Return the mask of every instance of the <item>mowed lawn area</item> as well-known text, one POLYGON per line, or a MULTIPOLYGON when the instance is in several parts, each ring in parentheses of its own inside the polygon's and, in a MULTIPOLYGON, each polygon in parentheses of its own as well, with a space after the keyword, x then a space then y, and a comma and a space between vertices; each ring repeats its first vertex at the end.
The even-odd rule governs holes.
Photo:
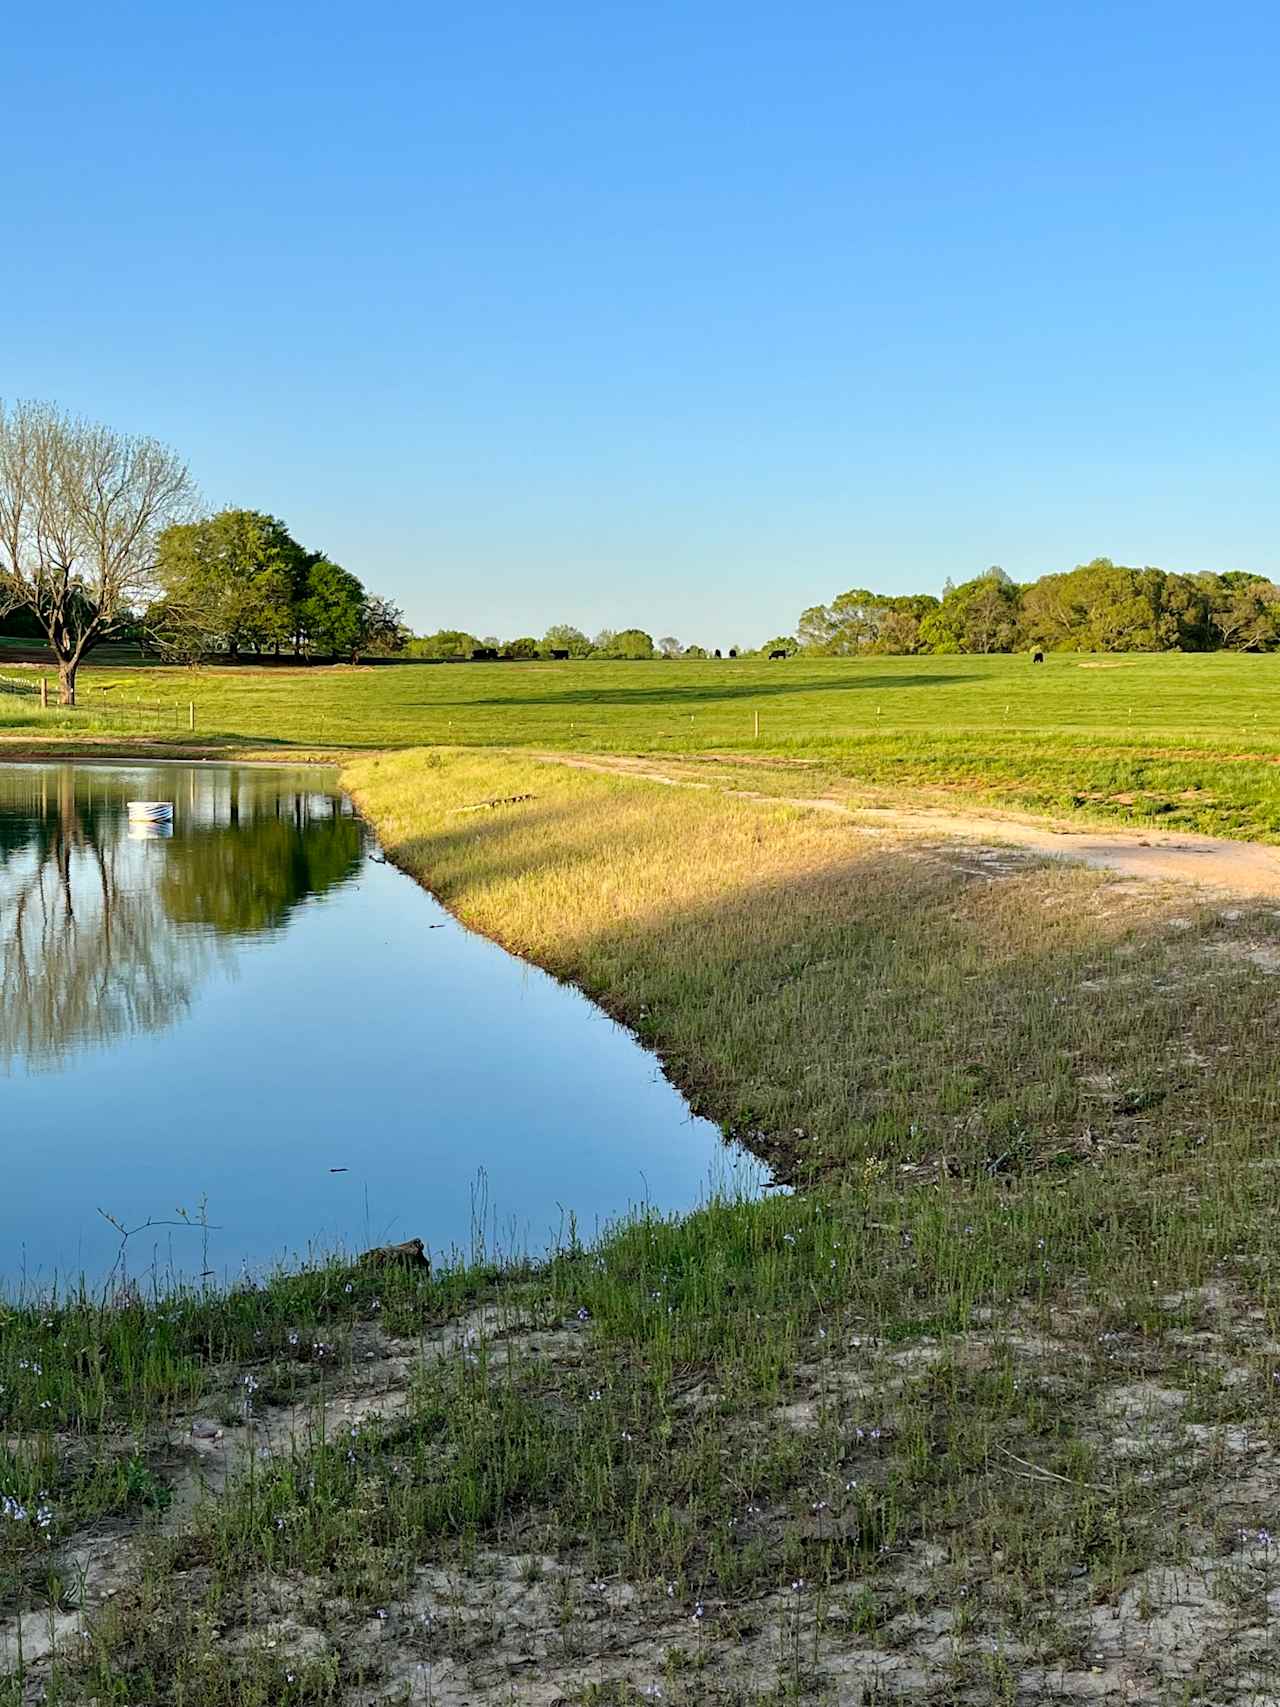
MULTIPOLYGON (((123 743, 148 737, 205 748, 351 750, 436 745, 777 759, 782 771, 807 766, 803 788, 779 774, 756 783, 772 792, 815 792, 842 784, 878 791, 918 791, 990 801, 1009 808, 1088 815, 1267 840, 1280 839, 1280 657, 1162 654, 1095 657, 1061 654, 1036 667, 1024 656, 638 662, 205 668, 195 671, 110 660, 82 672, 82 707, 74 714, 42 710, 31 696, 0 692, 0 750, 83 739, 123 743), (187 727, 190 703, 196 707, 196 734, 187 727)), ((39 672, 6 658, 0 645, 0 679, 32 682, 39 672)))

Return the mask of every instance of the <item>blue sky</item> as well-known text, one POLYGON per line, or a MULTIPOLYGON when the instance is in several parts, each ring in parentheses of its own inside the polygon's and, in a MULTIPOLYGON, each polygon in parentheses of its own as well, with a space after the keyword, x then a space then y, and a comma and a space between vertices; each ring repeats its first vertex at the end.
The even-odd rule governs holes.
POLYGON ((402 604, 415 626, 536 634, 551 620, 645 628, 716 646, 790 629, 800 609, 851 585, 930 590, 996 563, 1025 578, 1099 554, 1178 569, 1249 567, 1280 575, 1278 125, 1274 90, 1280 11, 1264 5, 900 3, 469 4, 85 5, 73 3, 8 19, 0 321, 0 395, 42 397, 178 445, 210 501, 266 508, 402 604))

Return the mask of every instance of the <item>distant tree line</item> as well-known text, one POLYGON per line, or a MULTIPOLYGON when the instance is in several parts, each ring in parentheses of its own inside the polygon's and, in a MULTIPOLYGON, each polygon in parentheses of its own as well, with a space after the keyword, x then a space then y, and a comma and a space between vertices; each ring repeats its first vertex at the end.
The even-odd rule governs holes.
MULTIPOLYGON (((721 657, 721 649, 710 650, 698 644, 682 644, 675 636, 665 636, 655 641, 647 631, 632 627, 621 630, 603 629, 592 638, 579 628, 564 623, 552 625, 541 638, 527 636, 505 641, 491 635, 479 637, 465 630, 443 630, 410 639, 406 649, 409 657, 450 662, 491 659, 517 661, 544 658, 635 660, 721 657)), ((730 657, 746 655, 745 649, 734 645, 727 650, 730 657)))
POLYGON ((1264 576, 1245 572, 1177 574, 1150 567, 1133 568, 1097 557, 1084 565, 1019 585, 997 566, 957 586, 948 582, 940 598, 928 594, 888 595, 857 588, 802 613, 795 638, 800 650, 820 656, 933 653, 1003 654, 1033 647, 1080 652, 1271 650, 1280 646, 1280 587, 1264 576))
MULTIPOLYGON (((719 658, 723 652, 631 627, 589 635, 569 623, 554 624, 542 635, 505 640, 452 629, 412 637, 398 608, 324 553, 302 547, 278 518, 257 510, 229 509, 203 515, 189 471, 177 453, 150 437, 129 436, 37 402, 0 407, 0 632, 44 641, 57 660, 62 703, 75 704, 77 672, 85 657, 106 640, 132 638, 178 661, 193 662, 211 655, 346 659, 395 654, 446 662, 465 660, 719 658)), ((782 635, 753 650, 731 644, 728 657, 942 653, 992 654, 1034 647, 1070 652, 1280 650, 1280 585, 1251 572, 1178 574, 1097 559, 1020 585, 997 566, 936 596, 853 589, 801 613, 796 635, 782 635)))
MULTIPOLYGON (((803 611, 795 635, 780 635, 753 649, 736 644, 724 650, 729 657, 827 656, 1006 653, 1037 648, 1079 652, 1280 650, 1280 587, 1265 576, 1244 571, 1177 574, 1150 567, 1131 568, 1100 557, 1073 569, 1019 585, 997 565, 958 585, 947 582, 941 595, 877 593, 861 587, 803 611)), ((444 630, 409 640, 408 656, 438 660, 569 658, 632 659, 721 657, 722 653, 665 636, 656 641, 643 629, 603 630, 592 638, 576 626, 556 623, 540 638, 528 636, 506 641, 459 630, 444 630)))

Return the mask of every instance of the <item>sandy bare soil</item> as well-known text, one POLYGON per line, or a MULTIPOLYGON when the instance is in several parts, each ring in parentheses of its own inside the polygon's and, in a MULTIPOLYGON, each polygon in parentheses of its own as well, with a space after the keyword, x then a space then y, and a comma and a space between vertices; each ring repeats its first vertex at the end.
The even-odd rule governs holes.
MULTIPOLYGON (((240 1607, 227 1606, 214 1641, 247 1661, 278 1646, 303 1659, 343 1652, 382 1676, 346 1694, 348 1707, 424 1702, 436 1707, 586 1707, 587 1702, 665 1701, 673 1707, 761 1707, 802 1678, 814 1707, 859 1703, 1006 1703, 1011 1707, 1108 1701, 1146 1707, 1202 1701, 1237 1707, 1275 1703, 1274 1619, 1280 1611, 1280 1560, 1269 1527, 1280 1487, 1280 1456, 1263 1421, 1199 1420, 1207 1391, 1232 1395, 1245 1415, 1259 1407, 1275 1350, 1249 1298, 1215 1286, 1158 1299, 1160 1310, 1194 1314, 1199 1330, 1182 1336, 1182 1382, 1157 1379, 1139 1334, 1103 1334, 1087 1309, 1036 1323, 975 1323, 946 1342, 929 1338, 904 1346, 857 1334, 798 1369, 799 1391, 751 1426, 810 1434, 846 1427, 848 1415, 874 1414, 891 1434, 914 1387, 945 1371, 1007 1369, 1060 1406, 1068 1389, 1087 1395, 1075 1423, 1083 1437, 1160 1488, 1179 1540, 1177 1556, 1139 1572, 1120 1593, 1099 1596, 1083 1574, 1043 1608, 1043 1626, 1012 1635, 982 1594, 992 1561, 916 1539, 873 1572, 816 1598, 801 1582, 737 1603, 672 1599, 653 1584, 592 1580, 577 1559, 485 1550, 470 1562, 421 1566, 411 1593, 377 1621, 341 1605, 302 1578, 263 1575, 240 1607)), ((365 1362, 318 1410, 268 1409, 247 1428, 175 1430, 177 1500, 161 1526, 172 1533, 190 1520, 200 1499, 219 1499, 255 1458, 302 1450, 336 1427, 391 1427, 407 1408, 415 1364, 498 1333, 518 1357, 576 1358, 580 1324, 535 1333, 480 1311, 459 1319, 422 1345, 368 1338, 365 1362)), ((44 1700, 55 1652, 75 1645, 109 1599, 127 1596, 144 1559, 140 1533, 79 1536, 70 1549, 80 1605, 0 1623, 0 1676, 23 1658, 31 1707, 44 1700)), ((997 1472, 1044 1496, 1054 1477, 1011 1451, 997 1472)), ((766 1535, 784 1523, 786 1512, 749 1507, 743 1519, 766 1535)), ((699 1383, 684 1400, 696 1408, 717 1397, 699 1383)), ((1120 1496, 1110 1483, 1098 1486, 1101 1507, 1120 1496)), ((197 1593, 179 1572, 172 1591, 197 1593)))
MULTIPOLYGON (((865 831, 966 841, 988 847, 1014 847, 1049 857, 1106 869, 1134 878, 1185 883, 1240 898, 1280 897, 1280 849, 1196 834, 1153 831, 1080 831, 1058 828, 1042 820, 1008 814, 951 812, 932 808, 852 807, 828 796, 780 796, 747 789, 725 789, 735 797, 838 814, 865 831)), ((538 757, 570 767, 605 773, 622 773, 674 787, 710 789, 717 785, 655 769, 651 760, 544 754, 538 757)))

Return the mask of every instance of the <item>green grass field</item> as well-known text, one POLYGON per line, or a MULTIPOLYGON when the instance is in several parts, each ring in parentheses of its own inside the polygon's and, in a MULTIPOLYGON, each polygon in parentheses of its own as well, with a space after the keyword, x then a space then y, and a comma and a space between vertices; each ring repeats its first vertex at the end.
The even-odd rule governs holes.
MULTIPOLYGON (((1162 654, 1113 657, 1053 656, 1040 668, 1023 657, 757 661, 208 669, 196 671, 107 663, 82 673, 83 707, 73 714, 41 710, 31 699, 0 692, 0 743, 18 746, 83 739, 126 741, 147 736, 190 745, 187 704, 196 704, 196 742, 203 747, 345 751, 440 744, 646 754, 732 754, 810 763, 810 783, 966 796, 1035 811, 1070 812, 1268 840, 1280 839, 1280 657, 1162 654)), ((35 672, 0 664, 0 676, 31 680, 35 672)))

